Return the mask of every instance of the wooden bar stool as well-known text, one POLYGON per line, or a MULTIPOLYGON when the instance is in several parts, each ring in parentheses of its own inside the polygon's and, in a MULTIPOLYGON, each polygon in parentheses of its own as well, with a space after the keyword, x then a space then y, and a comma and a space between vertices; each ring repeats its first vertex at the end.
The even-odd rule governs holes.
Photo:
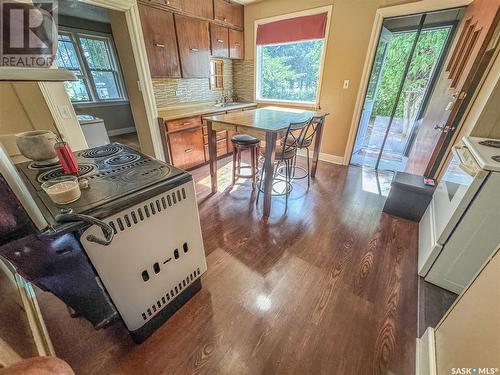
POLYGON ((231 139, 233 147, 233 158, 232 181, 232 186, 234 186, 236 178, 252 178, 252 188, 255 189, 258 172, 258 159, 260 147, 260 140, 249 135, 243 134, 236 134, 231 139), (248 149, 249 149, 251 154, 251 166, 241 166, 241 152, 248 149), (241 174, 241 168, 250 168, 251 173, 246 175, 241 174))

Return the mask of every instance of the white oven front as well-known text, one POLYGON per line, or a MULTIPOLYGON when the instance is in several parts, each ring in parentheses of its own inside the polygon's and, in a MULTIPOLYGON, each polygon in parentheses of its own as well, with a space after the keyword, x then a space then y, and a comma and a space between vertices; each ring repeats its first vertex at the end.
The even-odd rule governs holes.
POLYGON ((449 163, 443 176, 437 186, 432 199, 419 224, 419 274, 424 277, 428 272, 455 228, 489 174, 489 172, 481 169, 469 150, 460 143, 453 148, 453 156, 449 163))
POLYGON ((434 220, 436 241, 440 244, 444 244, 449 237, 465 211, 484 182, 489 172, 482 170, 468 149, 462 145, 453 147, 453 156, 447 168, 434 193, 432 201, 434 213, 434 220))
POLYGON ((204 273, 207 268, 202 238, 195 191, 193 181, 188 182, 102 220, 111 225, 115 231, 115 235, 108 247, 86 240, 88 234, 102 236, 101 229, 95 225, 88 228, 81 236, 80 240, 107 291, 129 330, 135 331, 152 319, 204 273))

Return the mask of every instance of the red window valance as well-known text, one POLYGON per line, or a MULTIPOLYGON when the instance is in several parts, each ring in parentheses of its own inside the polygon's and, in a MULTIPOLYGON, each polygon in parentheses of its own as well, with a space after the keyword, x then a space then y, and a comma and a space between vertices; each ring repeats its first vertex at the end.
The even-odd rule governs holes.
POLYGON ((275 44, 324 38, 327 21, 327 12, 317 14, 292 18, 258 25, 257 31, 256 44, 261 45, 275 44))

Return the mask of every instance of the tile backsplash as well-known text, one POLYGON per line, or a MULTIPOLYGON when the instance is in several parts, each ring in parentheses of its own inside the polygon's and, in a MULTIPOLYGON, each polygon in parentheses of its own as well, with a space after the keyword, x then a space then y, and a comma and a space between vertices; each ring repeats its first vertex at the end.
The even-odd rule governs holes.
POLYGON ((238 100, 251 102, 255 101, 254 84, 254 60, 235 60, 233 63, 233 78, 234 90, 238 97, 238 100))
MULTIPOLYGON (((210 90, 208 78, 177 79, 171 78, 153 78, 153 86, 157 107, 160 108, 174 105, 184 103, 206 101, 214 101, 220 98, 222 92, 210 90)), ((224 91, 233 91, 233 61, 229 59, 224 59, 224 91)))

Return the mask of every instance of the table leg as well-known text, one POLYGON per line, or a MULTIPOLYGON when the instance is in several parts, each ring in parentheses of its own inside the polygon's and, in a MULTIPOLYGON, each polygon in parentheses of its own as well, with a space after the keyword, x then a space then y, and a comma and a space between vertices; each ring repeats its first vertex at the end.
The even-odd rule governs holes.
POLYGON ((319 160, 320 148, 322 139, 324 123, 324 119, 322 119, 322 121, 317 125, 318 127, 316 130, 313 156, 311 172, 311 177, 315 177, 318 161, 319 160))
POLYGON ((277 138, 277 134, 273 132, 266 132, 266 142, 264 167, 264 194, 263 211, 263 215, 265 218, 269 217, 271 209, 272 188, 274 172, 275 154, 276 144, 277 138))
POLYGON ((212 121, 207 121, 208 139, 209 162, 210 166, 211 186, 211 190, 212 194, 217 192, 217 166, 216 143, 216 133, 213 129, 212 125, 212 121))

